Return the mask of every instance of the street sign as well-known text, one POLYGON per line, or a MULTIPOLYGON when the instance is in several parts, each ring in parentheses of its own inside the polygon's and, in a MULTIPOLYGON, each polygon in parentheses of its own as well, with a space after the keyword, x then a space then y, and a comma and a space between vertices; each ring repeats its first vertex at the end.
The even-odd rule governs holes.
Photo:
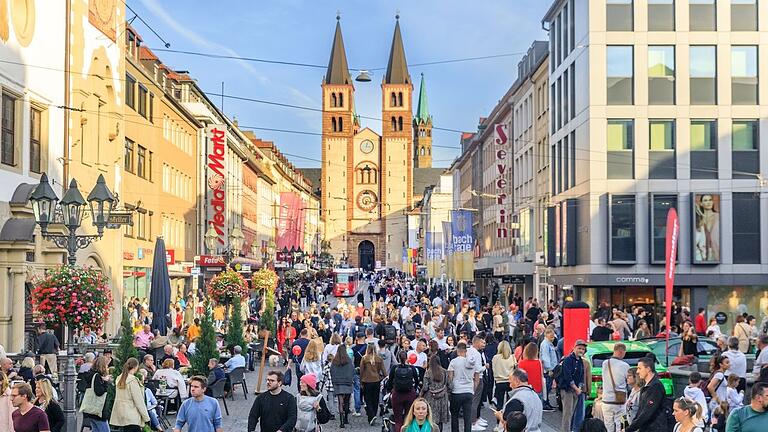
POLYGON ((191 275, 194 276, 199 276, 201 272, 201 271, 200 267, 192 267, 190 270, 191 275))
POLYGON ((200 267, 221 266, 225 265, 225 260, 223 256, 219 255, 201 255, 198 260, 198 264, 200 267))
POLYGON ((166 263, 170 265, 175 264, 175 250, 173 249, 167 249, 166 252, 166 263))
POLYGON ((119 228, 119 226, 124 225, 133 225, 132 216, 134 212, 128 211, 114 211, 110 213, 107 222, 108 226, 115 225, 119 228))
POLYGON ((240 269, 239 270, 240 272, 249 273, 251 272, 251 265, 249 264, 242 264, 240 269))

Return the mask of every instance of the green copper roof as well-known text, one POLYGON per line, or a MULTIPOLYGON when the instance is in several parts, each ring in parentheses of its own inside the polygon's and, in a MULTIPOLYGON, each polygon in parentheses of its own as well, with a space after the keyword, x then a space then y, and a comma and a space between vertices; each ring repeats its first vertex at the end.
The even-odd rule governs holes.
POLYGON ((350 84, 352 83, 349 71, 340 24, 338 15, 337 20, 331 54, 325 78, 325 84, 350 84))
POLYGON ((414 121, 420 124, 431 123, 431 116, 429 115, 428 102, 426 91, 424 76, 422 72, 418 100, 417 108, 415 118, 414 116, 414 121))

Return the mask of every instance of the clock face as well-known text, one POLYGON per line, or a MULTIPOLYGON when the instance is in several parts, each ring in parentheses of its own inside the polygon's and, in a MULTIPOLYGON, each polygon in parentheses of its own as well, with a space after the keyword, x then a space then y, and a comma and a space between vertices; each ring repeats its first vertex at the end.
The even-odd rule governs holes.
POLYGON ((376 196, 374 192, 369 190, 364 190, 358 194, 357 199, 357 204, 360 209, 366 211, 370 211, 376 208, 378 201, 376 196))
POLYGON ((368 154, 372 152, 374 148, 374 147, 373 143, 369 140, 365 140, 360 144, 360 148, 363 153, 368 154))

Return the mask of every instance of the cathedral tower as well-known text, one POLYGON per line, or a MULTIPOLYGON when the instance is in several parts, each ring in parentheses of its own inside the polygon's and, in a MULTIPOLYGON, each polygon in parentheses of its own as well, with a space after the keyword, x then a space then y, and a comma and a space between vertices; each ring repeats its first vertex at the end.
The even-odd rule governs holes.
POLYGON ((432 118, 429 113, 424 75, 422 73, 416 112, 413 122, 414 130, 414 164, 415 168, 432 168, 432 118))
POLYGON ((325 238, 330 241, 332 251, 339 254, 343 252, 349 255, 346 244, 348 212, 352 210, 351 203, 345 199, 351 191, 352 178, 348 174, 351 170, 353 137, 357 129, 354 105, 354 86, 349 71, 339 18, 338 15, 327 71, 322 84, 323 109, 322 118, 322 131, 321 204, 326 226, 325 238))

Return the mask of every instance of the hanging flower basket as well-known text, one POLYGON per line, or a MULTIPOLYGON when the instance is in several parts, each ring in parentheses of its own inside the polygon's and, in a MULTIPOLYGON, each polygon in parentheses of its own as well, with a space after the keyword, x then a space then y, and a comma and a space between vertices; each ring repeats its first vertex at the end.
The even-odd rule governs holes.
POLYGON ((100 329, 107 320, 113 303, 111 291, 106 277, 100 272, 92 268, 86 268, 65 265, 47 271, 44 277, 35 279, 31 297, 33 308, 43 321, 52 325, 65 325, 72 330, 79 330, 87 326, 93 329, 100 329))
POLYGON ((247 283, 241 274, 231 269, 227 269, 212 278, 208 285, 208 294, 213 300, 220 304, 229 304, 236 300, 240 300, 248 296, 249 292, 247 283))
POLYGON ((251 282, 255 290, 272 292, 277 286, 279 278, 277 274, 272 270, 267 268, 263 268, 252 274, 251 282))
POLYGON ((293 269, 289 269, 291 270, 286 271, 284 275, 284 280, 286 284, 290 287, 294 287, 298 284, 301 279, 301 274, 297 271, 293 269))

